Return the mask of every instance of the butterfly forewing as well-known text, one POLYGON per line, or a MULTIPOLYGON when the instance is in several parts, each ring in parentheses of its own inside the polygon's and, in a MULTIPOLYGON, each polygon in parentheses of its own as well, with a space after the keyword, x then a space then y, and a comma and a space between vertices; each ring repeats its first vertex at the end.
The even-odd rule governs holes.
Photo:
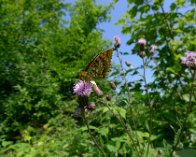
POLYGON ((80 77, 80 79, 87 80, 92 80, 94 78, 104 78, 109 70, 111 63, 113 49, 109 49, 107 50, 102 52, 95 57, 87 66, 85 70, 81 72, 80 77))

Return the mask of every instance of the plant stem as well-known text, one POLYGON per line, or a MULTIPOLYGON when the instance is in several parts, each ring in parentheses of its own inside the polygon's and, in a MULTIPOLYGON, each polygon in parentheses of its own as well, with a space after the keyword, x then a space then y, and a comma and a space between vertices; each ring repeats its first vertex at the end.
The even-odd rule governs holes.
POLYGON ((127 81, 125 72, 123 67, 122 60, 120 56, 120 54, 117 48, 116 53, 117 51, 117 56, 119 60, 121 68, 121 69, 123 72, 123 78, 125 82, 125 85, 128 97, 128 103, 130 104, 131 101, 130 94, 128 86, 128 82, 127 81))
POLYGON ((97 147, 100 152, 102 153, 103 157, 106 157, 106 155, 104 151, 101 147, 97 142, 91 131, 87 120, 85 114, 85 112, 83 112, 83 117, 82 115, 83 119, 83 120, 87 127, 89 133, 94 143, 97 147))
POLYGON ((165 22, 167 26, 168 31, 171 38, 172 39, 174 39, 172 29, 168 21, 166 16, 165 11, 162 5, 160 5, 164 18, 165 22))
POLYGON ((182 128, 181 126, 180 131, 178 138, 177 136, 177 141, 172 147, 172 149, 170 153, 170 157, 174 156, 173 155, 173 153, 176 149, 180 141, 180 139, 186 126, 187 120, 189 115, 192 110, 193 105, 192 100, 192 98, 194 94, 194 82, 196 74, 196 70, 194 70, 192 78, 192 82, 191 89, 189 95, 189 106, 188 104, 187 109, 184 120, 182 124, 182 128))
MULTIPOLYGON (((128 97, 128 104, 131 104, 131 99, 129 90, 128 85, 128 81, 127 81, 125 72, 123 67, 122 60, 120 56, 120 54, 118 50, 119 49, 116 49, 118 60, 119 58, 120 65, 123 72, 123 78, 125 82, 125 85, 128 97)), ((120 119, 122 123, 121 123, 128 135, 131 137, 130 133, 129 132, 130 128, 129 130, 126 125, 122 119, 120 115, 119 113, 119 115, 120 119)), ((136 136, 136 140, 138 144, 138 148, 141 154, 142 157, 142 151, 140 147, 139 142, 137 135, 137 133, 134 135, 136 136)), ((136 125, 134 121, 133 120, 134 128, 136 125)), ((137 148, 136 150, 138 151, 137 148)), ((138 154, 139 156, 139 151, 138 154)))
POLYGON ((143 76, 145 88, 146 93, 148 101, 148 104, 150 113, 149 132, 148 142, 146 154, 146 157, 148 156, 149 149, 151 136, 152 132, 152 104, 150 100, 150 95, 148 90, 148 86, 146 78, 146 65, 147 61, 146 63, 143 56, 142 58, 143 66, 143 76))
MULTIPOLYGON (((119 117, 117 116, 109 106, 107 103, 105 103, 110 112, 116 117, 126 132, 130 139, 132 143, 132 146, 136 151, 138 155, 139 156, 140 156, 140 152, 141 153, 141 157, 142 157, 142 153, 141 152, 138 151, 140 150, 138 150, 136 145, 135 144, 134 139, 133 139, 131 134, 130 131, 127 126, 124 122, 121 116, 120 115, 119 113, 119 117)), ((137 144, 139 144, 138 141, 137 142, 136 140, 137 144)))
MULTIPOLYGON (((168 30, 170 38, 173 40, 174 36, 173 38, 173 32, 168 20, 166 16, 165 11, 162 5, 160 4, 161 9, 163 16, 164 19, 163 20, 165 21, 167 29, 166 27, 167 31, 168 30)), ((171 55, 172 53, 172 51, 171 53, 172 49, 169 45, 169 40, 166 35, 165 37, 164 35, 166 43, 168 51, 169 51, 171 55)), ((159 19, 159 18, 155 12, 153 9, 153 11, 154 15, 157 21, 158 21, 163 19, 159 19)))

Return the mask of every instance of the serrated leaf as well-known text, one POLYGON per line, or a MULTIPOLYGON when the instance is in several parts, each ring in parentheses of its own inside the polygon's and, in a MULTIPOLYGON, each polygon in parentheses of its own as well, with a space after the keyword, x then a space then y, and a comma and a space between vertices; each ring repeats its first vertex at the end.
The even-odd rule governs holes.
POLYGON ((108 133, 109 133, 109 129, 105 127, 98 129, 98 133, 102 135, 107 137, 108 133))
POLYGON ((195 157, 196 155, 196 150, 190 149, 183 149, 185 150, 177 151, 177 153, 178 157, 195 157))
POLYGON ((14 143, 11 141, 3 141, 1 145, 4 147, 6 147, 14 143))
MULTIPOLYGON (((89 128, 96 131, 99 130, 97 127, 93 126, 90 125, 89 128)), ((85 131, 88 130, 87 126, 82 127, 80 129, 81 131, 85 131)))
POLYGON ((122 118, 126 119, 126 110, 122 108, 118 107, 114 108, 113 109, 114 113, 118 115, 119 114, 122 118))
POLYGON ((120 108, 118 109, 121 116, 125 119, 126 119, 126 110, 122 108, 120 108))
POLYGON ((116 152, 116 147, 112 145, 108 145, 110 144, 106 145, 107 149, 111 152, 116 152))
POLYGON ((137 134, 140 138, 149 137, 149 133, 148 132, 136 131, 137 134))
POLYGON ((108 108, 106 107, 102 107, 98 109, 97 108, 97 112, 99 112, 104 113, 108 111, 108 108))
POLYGON ((189 102, 189 94, 184 94, 183 97, 183 99, 187 102, 189 102))

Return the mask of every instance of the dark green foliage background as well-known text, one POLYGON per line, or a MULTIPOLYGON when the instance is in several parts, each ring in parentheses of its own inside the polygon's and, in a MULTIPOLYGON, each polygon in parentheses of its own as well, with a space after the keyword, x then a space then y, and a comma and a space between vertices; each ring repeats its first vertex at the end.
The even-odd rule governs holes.
MULTIPOLYGON (((82 156, 87 157, 102 156, 91 139, 87 129, 82 120, 75 120, 72 116, 74 109, 78 104, 72 90, 74 83, 79 80, 79 73, 97 53, 111 46, 111 42, 102 38, 103 31, 97 29, 97 25, 110 19, 109 13, 114 4, 107 6, 96 4, 95 0, 77 0, 73 3, 59 0, 1 0, 0 5, 0 101, 0 156, 17 157, 33 157, 42 156, 47 157, 82 156)), ((131 9, 117 22, 123 26, 122 32, 131 35, 127 44, 134 47, 128 54, 138 53, 137 40, 142 37, 146 38, 149 46, 154 43, 158 46, 158 52, 153 58, 156 64, 151 62, 148 67, 154 74, 154 82, 148 84, 151 100, 153 104, 153 121, 152 136, 149 156, 156 156, 157 150, 161 149, 164 156, 169 156, 169 152, 177 137, 187 110, 190 88, 195 80, 191 80, 189 71, 180 65, 180 58, 187 50, 196 51, 195 24, 195 2, 179 0, 172 3, 170 7, 170 12, 165 12, 162 8, 164 1, 155 0, 153 4, 150 0, 128 0, 131 9), (188 6, 187 11, 183 14, 178 9, 188 6)), ((128 101, 126 85, 123 79, 123 73, 118 66, 113 68, 111 76, 117 79, 119 92, 112 91, 107 80, 99 80, 97 83, 104 92, 104 97, 98 99, 94 93, 90 100, 96 102, 98 109, 86 115, 92 132, 97 141, 104 150, 107 156, 136 156, 134 147, 122 127, 117 117, 108 110, 107 105, 126 122, 127 126, 132 129, 132 136, 136 135, 141 147, 145 150, 147 146, 149 131, 149 112, 143 79, 139 79, 128 83, 129 94, 132 102, 128 101), (112 94, 112 100, 106 101, 106 94, 112 94)), ((181 156, 189 154, 194 156, 196 145, 195 89, 192 104, 193 106, 181 139, 177 148, 181 156)), ((142 67, 131 68, 126 71, 126 78, 138 75, 142 67)))

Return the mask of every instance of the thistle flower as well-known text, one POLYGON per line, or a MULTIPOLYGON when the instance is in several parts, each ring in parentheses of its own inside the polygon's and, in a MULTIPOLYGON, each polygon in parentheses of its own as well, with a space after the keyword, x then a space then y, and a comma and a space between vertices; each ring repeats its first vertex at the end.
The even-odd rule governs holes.
POLYGON ((140 38, 138 41, 138 42, 141 46, 145 46, 146 44, 146 40, 144 38, 140 38))
POLYGON ((115 48, 119 48, 120 46, 120 37, 118 36, 114 36, 114 46, 115 48))
POLYGON ((102 96, 103 94, 104 93, 100 90, 95 81, 91 81, 90 83, 91 83, 93 91, 99 96, 102 96))
POLYGON ((186 53, 185 56, 186 57, 182 57, 181 62, 184 66, 191 68, 196 68, 196 52, 194 52, 190 51, 186 53))
POLYGON ((140 46, 140 54, 139 52, 140 57, 141 57, 145 56, 145 52, 146 40, 144 38, 140 38, 138 41, 138 42, 140 46))
POLYGON ((154 53, 157 48, 157 46, 153 44, 150 46, 150 52, 153 53, 154 53))
POLYGON ((90 95, 92 91, 91 84, 85 81, 81 80, 79 82, 74 85, 73 90, 76 95, 81 96, 89 96, 90 95))

